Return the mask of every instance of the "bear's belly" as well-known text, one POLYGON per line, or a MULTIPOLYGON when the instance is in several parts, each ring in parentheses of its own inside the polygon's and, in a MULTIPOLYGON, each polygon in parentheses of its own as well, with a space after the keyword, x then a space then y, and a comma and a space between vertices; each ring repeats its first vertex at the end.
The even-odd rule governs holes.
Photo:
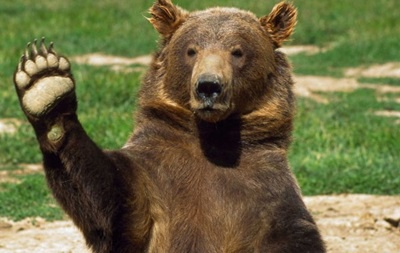
POLYGON ((217 168, 210 165, 206 166, 199 163, 186 170, 180 170, 176 167, 163 168, 170 173, 161 177, 157 183, 160 195, 150 202, 153 207, 152 218, 154 222, 151 233, 149 252, 255 252, 260 249, 268 234, 268 229, 277 199, 273 197, 273 193, 265 187, 268 182, 262 181, 268 177, 259 173, 247 174, 242 172, 240 168, 233 169, 217 168))
POLYGON ((190 200, 173 206, 167 206, 167 212, 155 219, 151 232, 151 238, 149 248, 149 252, 213 252, 255 252, 260 249, 268 234, 269 218, 264 214, 269 213, 258 206, 252 206, 245 202, 224 201, 224 203, 217 203, 210 201, 194 201, 190 200))

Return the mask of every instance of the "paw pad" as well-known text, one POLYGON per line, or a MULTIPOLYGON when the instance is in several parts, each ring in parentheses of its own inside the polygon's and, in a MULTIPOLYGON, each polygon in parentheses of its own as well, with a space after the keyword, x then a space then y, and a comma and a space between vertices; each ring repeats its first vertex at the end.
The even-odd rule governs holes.
POLYGON ((62 99, 74 90, 74 84, 70 72, 70 63, 66 58, 57 55, 54 50, 52 42, 48 48, 44 45, 44 39, 42 39, 38 49, 36 40, 32 43, 28 43, 24 53, 20 60, 14 77, 14 81, 21 99, 23 108, 29 114, 35 117, 39 117, 49 112, 62 99))

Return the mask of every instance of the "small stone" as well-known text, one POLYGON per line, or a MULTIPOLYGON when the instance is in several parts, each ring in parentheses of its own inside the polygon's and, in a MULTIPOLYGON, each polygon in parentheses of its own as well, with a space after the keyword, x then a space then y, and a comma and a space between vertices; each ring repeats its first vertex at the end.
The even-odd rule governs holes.
POLYGON ((393 227, 396 228, 400 228, 400 219, 386 218, 384 218, 385 221, 393 227))

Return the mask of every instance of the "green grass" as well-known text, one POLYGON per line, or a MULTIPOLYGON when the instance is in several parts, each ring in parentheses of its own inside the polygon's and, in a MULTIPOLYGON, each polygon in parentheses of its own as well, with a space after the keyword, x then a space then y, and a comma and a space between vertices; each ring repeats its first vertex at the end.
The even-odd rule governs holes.
POLYGON ((46 184, 44 177, 40 174, 36 174, 32 175, 27 175, 22 177, 22 182, 17 184, 13 183, 4 183, 0 185, 0 215, 2 216, 6 215, 14 219, 19 220, 28 217, 46 217, 46 219, 51 220, 62 219, 63 214, 48 190, 45 186, 46 184))
POLYGON ((358 193, 385 194, 398 194, 400 187, 400 161, 399 157, 400 143, 400 132, 392 118, 384 118, 373 115, 374 111, 385 109, 389 107, 393 110, 400 111, 400 104, 389 102, 377 102, 373 91, 362 89, 352 93, 336 93, 331 95, 332 102, 325 106, 306 99, 299 99, 299 108, 296 123, 296 130, 294 134, 294 141, 290 155, 291 163, 305 194, 358 193))
POLYGON ((358 78, 358 82, 363 83, 378 84, 383 84, 395 86, 400 86, 400 78, 374 78, 360 77, 362 78, 358 78))
MULTIPOLYGON (((129 57, 151 53, 157 46, 157 35, 145 18, 148 9, 153 1, 125 0, 118 1, 106 0, 93 1, 85 0, 56 1, 38 0, 34 2, 25 0, 2 1, 0 9, 0 21, 2 25, 0 55, 0 118, 16 118, 23 122, 16 135, 0 135, 0 171, 14 171, 22 163, 40 163, 41 157, 34 134, 21 112, 12 82, 12 73, 27 42, 45 36, 48 41, 55 41, 56 50, 70 56, 96 52, 129 57)), ((290 153, 291 165, 305 194, 355 193, 400 194, 399 126, 395 124, 396 119, 374 116, 374 110, 400 110, 399 105, 395 100, 399 94, 385 94, 386 99, 378 101, 373 90, 358 90, 351 93, 337 93, 325 94, 332 102, 328 104, 319 104, 307 99, 299 99, 293 146, 290 153)), ((376 64, 399 60, 400 18, 396 11, 398 0, 336 1, 305 0, 293 0, 299 11, 299 19, 296 31, 289 44, 308 44, 330 49, 325 52, 313 55, 302 54, 291 57, 296 74, 342 76, 346 68, 362 65, 376 64)), ((74 64, 73 69, 76 80, 79 103, 79 117, 88 133, 101 147, 111 149, 121 147, 127 139, 134 124, 132 115, 135 108, 135 95, 138 89, 141 73, 118 73, 103 67, 92 67, 74 64)), ((54 203, 41 174, 22 176, 20 184, 0 183, 0 215, 18 219, 30 216, 41 216, 50 219, 58 219, 62 217, 60 210, 54 207, 54 203)), ((189 0, 174 0, 178 5, 189 10, 203 9, 212 6, 234 6, 253 11, 259 16, 266 15, 277 1, 250 1, 228 0, 211 1, 189 0)), ((359 82, 400 86, 400 78, 360 78, 359 82)))
POLYGON ((329 51, 311 56, 301 55, 296 56, 292 58, 297 73, 310 74, 338 75, 346 68, 361 65, 377 63, 382 63, 390 61, 399 61, 400 57, 400 50, 398 50, 398 41, 400 41, 400 26, 396 24, 400 23, 400 16, 393 10, 397 8, 398 4, 398 0, 358 1, 345 0, 343 1, 294 1, 299 10, 299 20, 296 32, 293 41, 299 44, 311 44, 330 48, 329 51))
POLYGON ((96 140, 100 147, 111 149, 120 148, 127 140, 133 128, 133 111, 135 107, 137 93, 142 73, 127 73, 123 74, 104 68, 97 68, 86 66, 81 66, 74 71, 81 73, 77 78, 77 83, 79 83, 77 90, 77 95, 79 98, 79 117, 83 125, 91 137, 96 140))

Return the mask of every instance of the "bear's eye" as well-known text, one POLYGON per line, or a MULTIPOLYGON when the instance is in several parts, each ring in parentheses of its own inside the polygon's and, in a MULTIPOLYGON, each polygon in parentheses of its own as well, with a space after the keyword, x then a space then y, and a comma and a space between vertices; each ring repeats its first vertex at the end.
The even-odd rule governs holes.
POLYGON ((197 52, 196 51, 195 49, 191 48, 190 47, 187 51, 187 55, 190 57, 191 57, 195 56, 197 52))
POLYGON ((232 51, 231 54, 233 56, 237 58, 239 58, 243 57, 243 51, 240 49, 236 49, 232 51))

